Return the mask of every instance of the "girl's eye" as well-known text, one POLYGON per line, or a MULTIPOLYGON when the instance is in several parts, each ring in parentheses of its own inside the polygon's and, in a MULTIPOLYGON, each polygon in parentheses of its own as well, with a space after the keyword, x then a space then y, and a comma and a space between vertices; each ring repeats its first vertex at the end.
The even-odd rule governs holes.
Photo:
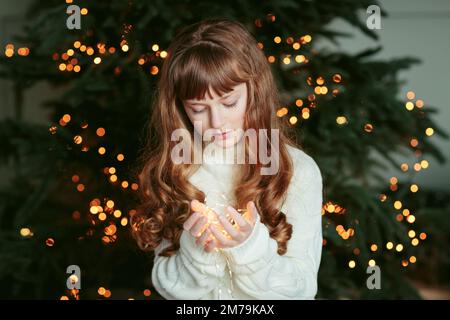
POLYGON ((227 107, 227 108, 231 108, 236 106, 237 102, 237 101, 233 103, 228 105, 226 104, 223 105, 227 107))

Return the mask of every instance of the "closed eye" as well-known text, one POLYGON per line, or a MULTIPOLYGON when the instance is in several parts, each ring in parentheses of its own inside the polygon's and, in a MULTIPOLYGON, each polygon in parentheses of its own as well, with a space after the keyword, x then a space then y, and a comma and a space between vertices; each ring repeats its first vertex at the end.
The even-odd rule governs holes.
POLYGON ((228 104, 224 104, 225 107, 230 108, 235 107, 237 105, 237 101, 231 104, 226 105, 228 104))

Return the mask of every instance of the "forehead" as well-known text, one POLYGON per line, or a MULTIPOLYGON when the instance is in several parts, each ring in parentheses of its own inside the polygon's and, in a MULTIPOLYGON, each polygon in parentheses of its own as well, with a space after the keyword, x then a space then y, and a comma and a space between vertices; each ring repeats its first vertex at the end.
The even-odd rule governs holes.
POLYGON ((240 83, 240 84, 233 86, 231 91, 223 93, 221 95, 217 93, 214 89, 210 87, 208 93, 207 92, 203 98, 204 99, 197 100, 199 99, 190 99, 184 100, 188 102, 205 101, 211 101, 223 99, 233 95, 236 94, 244 92, 246 89, 246 84, 244 83, 240 83))

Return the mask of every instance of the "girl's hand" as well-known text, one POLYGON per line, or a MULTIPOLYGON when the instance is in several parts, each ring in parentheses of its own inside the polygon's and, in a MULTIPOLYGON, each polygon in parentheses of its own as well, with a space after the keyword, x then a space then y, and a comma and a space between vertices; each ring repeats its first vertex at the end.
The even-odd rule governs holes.
POLYGON ((191 201, 191 207, 193 214, 187 219, 183 225, 184 229, 190 232, 193 237, 197 238, 196 244, 203 247, 206 251, 210 252, 215 245, 215 240, 210 237, 211 233, 207 228, 208 226, 208 219, 201 213, 206 211, 206 205, 196 200, 191 201), (211 248, 209 251, 209 246, 211 248))
POLYGON ((210 250, 217 248, 229 248, 234 247, 244 242, 251 234, 259 213, 256 208, 254 203, 251 201, 247 203, 247 212, 241 216, 238 211, 231 206, 227 208, 232 218, 235 222, 236 227, 232 225, 228 219, 219 215, 218 218, 224 230, 228 233, 229 237, 225 235, 215 226, 211 224, 208 228, 217 240, 215 244, 212 248, 207 248, 210 250))

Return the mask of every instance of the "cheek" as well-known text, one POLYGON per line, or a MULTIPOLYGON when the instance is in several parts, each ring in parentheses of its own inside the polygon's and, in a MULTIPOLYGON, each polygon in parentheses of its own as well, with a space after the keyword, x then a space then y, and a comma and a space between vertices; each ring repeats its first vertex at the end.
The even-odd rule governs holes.
POLYGON ((244 103, 236 108, 231 116, 231 119, 232 123, 239 124, 239 128, 242 128, 244 123, 244 120, 246 112, 247 107, 246 105, 246 101, 244 101, 244 103))

